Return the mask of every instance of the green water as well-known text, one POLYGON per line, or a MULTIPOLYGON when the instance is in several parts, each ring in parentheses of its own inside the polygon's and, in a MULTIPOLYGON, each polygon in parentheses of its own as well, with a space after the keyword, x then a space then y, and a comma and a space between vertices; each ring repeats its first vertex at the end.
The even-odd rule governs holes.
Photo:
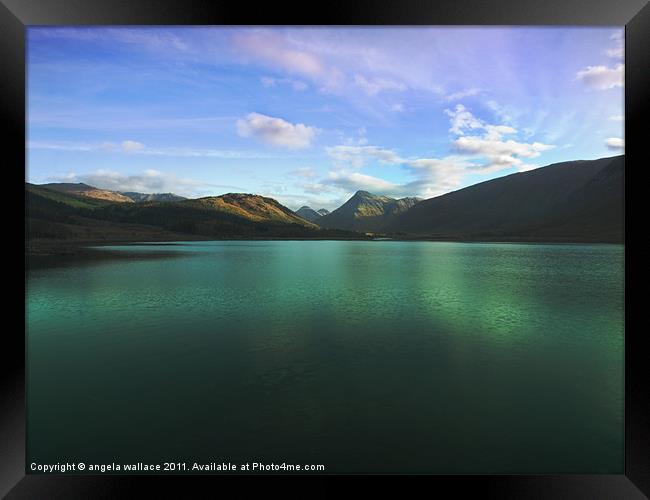
POLYGON ((229 241, 115 247, 127 252, 170 252, 178 255, 156 259, 124 259, 31 270, 27 288, 28 462, 53 463, 205 462, 323 464, 326 472, 485 473, 623 473, 624 248, 613 245, 466 244, 430 242, 288 241, 229 241))

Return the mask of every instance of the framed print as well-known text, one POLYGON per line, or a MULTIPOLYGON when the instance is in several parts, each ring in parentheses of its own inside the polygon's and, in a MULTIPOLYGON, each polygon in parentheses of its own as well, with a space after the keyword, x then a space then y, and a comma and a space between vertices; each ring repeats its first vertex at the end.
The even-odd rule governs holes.
POLYGON ((125 496, 140 483, 176 497, 199 483, 263 476, 418 475, 437 487, 493 498, 645 498, 650 490, 648 398, 643 378, 647 356, 639 309, 628 300, 643 282, 643 261, 632 253, 639 211, 628 208, 640 195, 640 137, 647 108, 649 8, 643 1, 528 3, 504 1, 382 4, 368 1, 327 4, 318 9, 278 10, 276 4, 253 9, 227 2, 94 2, 2 0, 3 110, 9 127, 7 172, 23 166, 25 260, 24 331, 8 330, 15 343, 3 377, 3 493, 9 498, 125 496))

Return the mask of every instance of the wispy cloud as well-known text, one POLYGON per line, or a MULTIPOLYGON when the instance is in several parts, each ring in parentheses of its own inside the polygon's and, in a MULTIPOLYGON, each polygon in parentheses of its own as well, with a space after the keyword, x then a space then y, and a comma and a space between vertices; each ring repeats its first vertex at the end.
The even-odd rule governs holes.
POLYGON ((140 155, 146 155, 176 157, 186 158, 191 157, 242 159, 257 159, 284 158, 284 156, 269 154, 263 152, 239 150, 227 150, 204 148, 186 148, 170 147, 166 148, 148 147, 143 144, 135 145, 129 143, 137 141, 124 141, 120 144, 113 142, 91 143, 50 142, 46 141, 28 141, 27 148, 31 150, 46 150, 80 152, 89 152, 136 153, 140 155))
POLYGON ((260 79, 263 86, 269 88, 276 87, 280 85, 287 85, 297 91, 306 91, 309 87, 306 83, 300 80, 293 79, 287 78, 277 78, 268 76, 264 76, 260 79))
POLYGON ((371 145, 342 145, 326 148, 327 155, 334 161, 334 167, 322 181, 312 184, 318 191, 333 187, 348 194, 360 189, 391 196, 418 196, 426 198, 440 195, 460 187, 468 175, 489 173, 511 168, 521 171, 531 170, 539 166, 523 161, 538 157, 545 151, 552 149, 554 145, 537 142, 527 143, 504 137, 517 135, 517 130, 509 125, 487 123, 477 117, 462 104, 457 104, 454 108, 445 110, 451 125, 450 132, 457 136, 450 145, 458 153, 440 158, 420 157, 405 157, 394 150, 371 145), (404 182, 393 182, 358 171, 372 161, 400 167, 411 180, 404 182))
POLYGON ((184 51, 189 48, 188 43, 170 30, 160 29, 122 27, 118 28, 110 27, 66 27, 54 28, 45 26, 41 27, 36 27, 29 28, 29 37, 34 40, 45 39, 63 39, 83 42, 100 41, 129 44, 139 48, 184 51))
POLYGON ((403 91, 407 89, 405 84, 395 81, 379 77, 371 78, 367 78, 361 74, 354 74, 354 83, 363 90, 367 95, 373 96, 384 91, 403 91))
POLYGON ((80 171, 93 172, 108 165, 120 171, 147 163, 161 170, 175 168, 181 178, 196 177, 237 184, 246 176, 246 190, 325 200, 341 199, 348 189, 378 190, 393 195, 432 196, 505 171, 525 170, 563 159, 561 148, 571 143, 571 157, 590 157, 604 150, 604 138, 623 137, 621 128, 607 119, 622 121, 623 30, 558 28, 541 30, 516 27, 485 29, 480 27, 346 28, 147 27, 37 28, 29 30, 29 148, 54 152, 31 154, 31 175, 51 173, 54 164, 71 161, 80 171), (596 102, 584 93, 586 88, 603 90, 596 102), (521 56, 534 51, 534 59, 521 56), (594 136, 595 125, 603 130, 594 136))
POLYGON ((54 176, 44 180, 51 182, 81 182, 99 188, 113 191, 128 192, 156 193, 169 192, 189 197, 200 195, 213 194, 215 190, 231 189, 240 191, 244 190, 235 186, 217 185, 198 181, 186 178, 180 178, 171 174, 152 169, 148 169, 139 174, 128 175, 111 170, 100 169, 89 173, 81 174, 72 173, 61 176, 54 176))
POLYGON ((239 32, 233 35, 232 39, 235 50, 244 56, 260 62, 271 68, 283 70, 289 73, 303 76, 320 83, 325 90, 332 90, 338 87, 342 78, 341 74, 337 69, 326 64, 324 60, 317 54, 311 51, 294 48, 282 35, 266 30, 257 30, 255 31, 239 32))
POLYGON ((356 168, 361 167, 370 159, 376 159, 379 163, 390 164, 399 164, 405 161, 396 153, 389 149, 385 149, 374 146, 360 146, 338 145, 340 146, 327 147, 326 151, 329 157, 333 159, 338 164, 348 164, 356 168))
POLYGON ((444 110, 450 117, 451 126, 450 131, 460 136, 453 143, 454 148, 461 154, 474 155, 487 158, 488 163, 481 168, 485 171, 496 171, 515 166, 521 166, 523 162, 522 158, 536 158, 543 152, 553 148, 555 146, 536 142, 530 143, 520 142, 510 139, 505 140, 502 136, 517 134, 517 129, 507 125, 496 125, 488 124, 476 117, 466 108, 462 104, 458 104, 453 110, 444 110), (482 131, 481 135, 476 135, 477 131, 482 131), (471 135, 466 135, 467 132, 475 132, 471 135))
POLYGON ((455 156, 450 156, 441 159, 429 158, 420 158, 403 160, 403 164, 411 180, 401 183, 392 182, 356 171, 344 170, 333 170, 329 172, 327 177, 321 181, 320 186, 332 186, 344 192, 347 196, 358 190, 366 190, 378 194, 398 197, 413 196, 428 198, 443 194, 459 187, 462 183, 465 176, 470 172, 470 168, 474 165, 465 159, 455 156))
POLYGON ((316 170, 310 167, 304 167, 302 168, 296 169, 288 172, 287 174, 290 176, 294 176, 299 177, 306 179, 312 179, 318 176, 316 170))
POLYGON ((444 99, 448 101, 453 101, 477 95, 481 92, 481 89, 475 88, 471 88, 463 90, 449 94, 444 99))
POLYGON ((619 59, 624 59, 624 40, 622 31, 618 31, 609 36, 614 45, 606 50, 606 55, 612 58, 619 59))

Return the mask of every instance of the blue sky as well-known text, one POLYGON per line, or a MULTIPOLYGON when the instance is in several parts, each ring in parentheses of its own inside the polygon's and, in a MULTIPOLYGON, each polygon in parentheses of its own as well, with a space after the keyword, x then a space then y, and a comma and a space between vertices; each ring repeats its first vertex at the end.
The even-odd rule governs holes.
POLYGON ((84 182, 98 187, 123 191, 172 192, 190 197, 246 192, 270 196, 290 207, 336 208, 359 189, 395 197, 414 196, 429 198, 485 180, 562 161, 605 157, 623 153, 623 28, 613 27, 242 28, 194 27, 28 27, 27 181, 34 182, 84 182))

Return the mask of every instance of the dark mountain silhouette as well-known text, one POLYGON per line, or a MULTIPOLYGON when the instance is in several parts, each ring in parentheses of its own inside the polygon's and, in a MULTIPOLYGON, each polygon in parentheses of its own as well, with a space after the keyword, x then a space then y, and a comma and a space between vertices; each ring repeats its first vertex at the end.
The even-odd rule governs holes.
POLYGON ((394 233, 446 239, 556 241, 589 241, 622 242, 624 234, 624 155, 596 160, 562 162, 526 172, 518 173, 484 182, 421 202, 391 221, 385 230, 394 233))
POLYGON ((313 208, 306 206, 301 207, 296 211, 296 215, 298 215, 304 219, 314 223, 318 224, 318 220, 324 215, 328 214, 329 212, 323 208, 319 210, 314 210, 313 208), (325 214, 321 213, 322 210, 324 210, 325 214))
POLYGON ((408 198, 396 199, 385 196, 374 195, 366 191, 357 191, 347 202, 337 209, 319 219, 317 223, 322 227, 367 232, 376 232, 383 231, 393 219, 419 202, 420 198, 408 198))

